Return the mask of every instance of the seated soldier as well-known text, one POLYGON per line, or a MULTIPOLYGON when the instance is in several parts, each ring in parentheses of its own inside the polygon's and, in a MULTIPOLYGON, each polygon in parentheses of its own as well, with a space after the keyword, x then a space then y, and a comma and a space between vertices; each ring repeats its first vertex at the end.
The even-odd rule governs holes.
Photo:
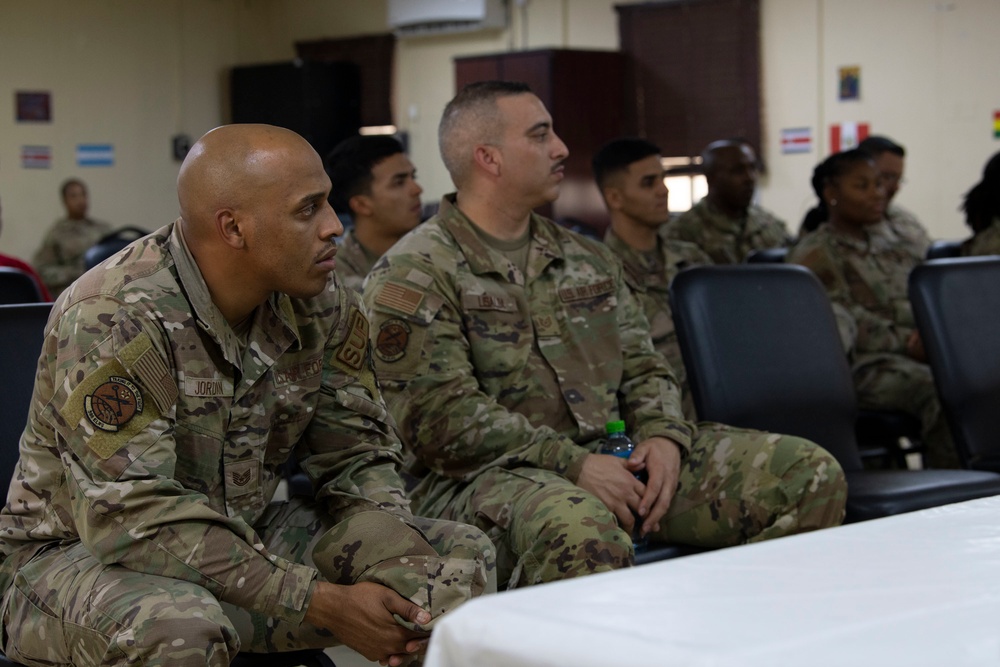
POLYGON ((902 184, 905 164, 905 148, 886 137, 882 136, 868 136, 857 147, 871 155, 882 180, 885 191, 885 207, 882 224, 889 227, 902 242, 905 248, 919 261, 923 261, 931 244, 930 238, 925 228, 912 213, 894 203, 893 200, 902 184))
POLYGON ((926 463, 932 467, 958 467, 958 461, 916 327, 907 291, 909 273, 920 262, 889 226, 881 225, 884 206, 884 191, 879 173, 869 153, 856 149, 832 155, 815 172, 822 181, 821 206, 828 221, 800 239, 790 252, 787 261, 807 266, 819 277, 835 306, 839 306, 838 323, 842 324, 841 313, 847 312, 855 321, 852 339, 844 343, 851 350, 852 372, 860 408, 898 410, 912 415, 921 420, 926 463))
POLYGON ((34 255, 33 263, 54 298, 85 271, 84 256, 87 250, 112 230, 107 223, 88 217, 89 200, 86 185, 78 179, 70 178, 61 185, 62 202, 66 212, 66 217, 56 221, 46 234, 40 247, 34 255))
POLYGON ((336 211, 349 214, 355 224, 345 235, 339 249, 336 272, 339 279, 348 287, 360 292, 365 278, 375 263, 394 243, 420 223, 422 189, 415 179, 416 170, 404 152, 400 142, 389 135, 351 137, 338 144, 327 158, 327 167, 332 182, 331 203, 336 211))
POLYGON ((196 143, 181 166, 178 183, 181 218, 135 243, 123 261, 83 275, 58 300, 46 329, 33 403, 20 446, 20 459, 0 521, 0 583, 6 656, 28 665, 228 665, 238 651, 268 652, 346 644, 368 658, 398 665, 423 647, 429 623, 445 609, 488 588, 493 548, 478 528, 413 517, 397 471, 401 451, 370 365, 366 318, 358 295, 331 280, 340 223, 327 202, 330 183, 319 157, 304 139, 285 129, 260 125, 231 125, 211 131, 196 143), (314 497, 269 504, 285 461, 294 454, 316 487, 314 497))
POLYGON ((655 348, 666 357, 681 387, 684 418, 695 421, 695 411, 673 322, 669 296, 669 285, 678 272, 685 267, 712 263, 709 257, 694 244, 667 238, 662 232, 669 219, 668 191, 664 181, 664 171, 659 148, 642 138, 620 138, 612 141, 602 147, 592 159, 594 175, 610 215, 610 225, 603 240, 624 264, 626 281, 636 295, 650 324, 650 332, 655 348))
POLYGON ((841 467, 826 451, 803 439, 684 421, 677 382, 663 356, 654 351, 647 321, 625 281, 621 265, 605 245, 567 230, 531 211, 557 198, 568 152, 541 101, 523 83, 483 82, 466 87, 447 105, 438 131, 442 157, 458 190, 442 201, 440 213, 395 245, 371 272, 363 293, 372 318, 371 336, 379 378, 409 456, 408 469, 419 481, 413 493, 417 507, 430 516, 460 518, 480 527, 497 542, 499 583, 516 587, 620 568, 633 561, 632 529, 658 540, 717 548, 836 525, 842 521, 846 487, 841 467), (629 460, 597 453, 607 422, 623 419, 637 445, 629 460))
POLYGON ((963 204, 967 225, 973 230, 974 236, 963 242, 960 253, 964 256, 989 255, 1000 255, 1000 153, 996 153, 987 163, 983 171, 983 178, 966 194, 963 204))
POLYGON ((707 181, 708 191, 706 196, 688 211, 671 221, 667 226, 667 237, 696 244, 717 264, 734 264, 742 262, 751 251, 786 246, 790 241, 785 223, 752 202, 758 178, 758 160, 752 149, 745 142, 734 140, 723 140, 711 143, 702 153, 702 169, 707 181))

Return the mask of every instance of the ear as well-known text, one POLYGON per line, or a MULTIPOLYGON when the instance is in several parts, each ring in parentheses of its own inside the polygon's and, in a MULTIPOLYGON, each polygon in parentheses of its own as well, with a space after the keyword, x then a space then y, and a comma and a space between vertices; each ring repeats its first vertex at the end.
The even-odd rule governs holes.
POLYGON ((214 219, 217 231, 225 244, 235 249, 244 249, 246 242, 242 227, 242 220, 238 218, 236 212, 229 208, 217 211, 214 219))
POLYGON ((495 146, 484 144, 480 144, 475 147, 474 152, 474 159, 477 166, 485 171, 495 177, 500 177, 502 170, 502 155, 499 149, 495 146))
POLYGON ((828 181, 823 187, 823 198, 824 202, 830 202, 831 200, 836 198, 836 188, 833 183, 828 181))
POLYGON ((618 211, 623 207, 624 201, 624 195, 619 188, 612 186, 607 186, 601 191, 609 211, 618 211))
POLYGON ((366 217, 370 216, 374 213, 374 209, 372 199, 368 195, 360 194, 350 198, 348 202, 350 209, 355 216, 362 216, 366 217))

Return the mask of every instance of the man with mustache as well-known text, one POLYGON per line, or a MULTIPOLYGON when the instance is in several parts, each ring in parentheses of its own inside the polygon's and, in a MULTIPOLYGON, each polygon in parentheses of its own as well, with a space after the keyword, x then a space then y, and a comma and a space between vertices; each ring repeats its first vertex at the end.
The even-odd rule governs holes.
POLYGON ((423 648, 433 617, 490 586, 493 546, 475 527, 422 519, 411 514, 397 470, 401 452, 371 366, 365 312, 356 293, 333 281, 335 237, 344 230, 327 201, 331 183, 317 154, 303 138, 289 130, 263 125, 230 125, 210 131, 193 146, 177 177, 181 218, 129 246, 73 283, 55 303, 46 331, 29 421, 20 445, 20 459, 0 521, 0 584, 6 655, 26 665, 227 665, 239 650, 264 653, 345 644, 371 659, 397 666, 423 648), (284 464, 294 455, 315 486, 314 495, 271 504, 284 464))
POLYGON ((372 318, 371 337, 378 374, 407 452, 415 505, 429 516, 465 520, 485 530, 498 547, 498 584, 511 588, 624 567, 633 560, 632 530, 655 539, 712 547, 754 541, 839 524, 847 492, 842 470, 828 453, 803 439, 684 421, 677 382, 663 356, 654 350, 647 320, 625 281, 621 265, 603 244, 574 234, 531 211, 558 196, 567 152, 544 105, 523 83, 483 82, 467 86, 447 105, 439 129, 440 152, 458 191, 444 198, 440 213, 391 248, 369 275, 363 296, 372 318), (624 419, 637 447, 629 460, 597 453, 607 422, 624 419))
POLYGON ((702 153, 702 170, 706 178, 708 189, 707 195, 688 211, 667 224, 668 237, 697 244, 716 264, 736 264, 742 262, 749 253, 755 250, 787 246, 790 240, 785 223, 767 211, 752 203, 758 177, 758 161, 756 155, 747 143, 736 140, 723 140, 710 143, 702 153))

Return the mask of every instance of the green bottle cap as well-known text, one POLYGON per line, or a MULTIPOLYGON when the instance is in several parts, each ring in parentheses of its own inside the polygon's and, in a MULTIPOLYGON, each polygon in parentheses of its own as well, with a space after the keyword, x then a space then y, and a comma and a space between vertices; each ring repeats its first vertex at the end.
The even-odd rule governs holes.
POLYGON ((606 431, 608 435, 619 433, 625 433, 625 422, 622 420, 618 420, 606 423, 606 431))

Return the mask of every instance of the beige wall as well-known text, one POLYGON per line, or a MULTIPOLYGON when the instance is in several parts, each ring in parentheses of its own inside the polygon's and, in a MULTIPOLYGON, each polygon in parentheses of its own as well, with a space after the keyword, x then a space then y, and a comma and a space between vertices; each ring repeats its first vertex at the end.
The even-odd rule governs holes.
POLYGON ((808 186, 808 177, 817 160, 829 154, 829 124, 851 121, 869 122, 873 133, 889 135, 907 148, 906 177, 896 201, 916 213, 936 238, 959 238, 969 235, 958 208, 963 194, 978 180, 983 164, 1000 146, 992 136, 992 113, 1000 108, 1000 41, 996 38, 1000 17, 1000 3, 995 0, 952 0, 945 2, 906 0, 762 0, 762 27, 766 154, 771 171, 761 192, 761 202, 783 215, 794 228, 815 200, 808 186), (780 155, 780 128, 813 126, 816 149, 808 155, 780 155), (840 101, 837 97, 838 67, 861 66, 861 93, 859 101, 840 101))
MULTIPOLYGON (((119 225, 159 226, 176 216, 174 181, 178 164, 170 156, 170 136, 181 132, 196 137, 227 118, 227 70, 234 65, 291 59, 294 41, 384 32, 385 0, 6 0, 0 3, 0 107, 0 180, 5 223, 0 249, 29 257, 49 224, 60 214, 57 185, 69 175, 81 175, 91 186, 93 215, 119 225), (15 124, 11 106, 15 90, 47 90, 53 93, 53 124, 15 124), (111 168, 76 168, 74 146, 86 142, 114 143, 117 163, 111 168), (54 157, 51 170, 21 170, 19 147, 35 143, 52 146, 54 157)), ((761 186, 760 200, 794 226, 813 201, 808 182, 812 167, 826 152, 829 123, 859 120, 907 145, 907 179, 897 200, 918 214, 938 238, 966 236, 957 207, 988 157, 1000 148, 991 131, 992 112, 1000 106, 1000 43, 994 36, 1000 21, 1000 2, 991 0, 762 0, 764 155, 771 170, 761 186), (813 127, 815 147, 809 155, 781 155, 779 145, 781 127, 813 127), (841 102, 835 98, 838 66, 861 65, 861 101, 841 102)), ((400 40, 397 49, 393 103, 399 127, 410 133, 412 153, 429 201, 452 187, 436 152, 436 126, 441 109, 454 92, 453 57, 510 49, 552 47, 615 49, 618 42, 614 5, 621 0, 528 0, 523 10, 515 5, 509 30, 400 40)))

